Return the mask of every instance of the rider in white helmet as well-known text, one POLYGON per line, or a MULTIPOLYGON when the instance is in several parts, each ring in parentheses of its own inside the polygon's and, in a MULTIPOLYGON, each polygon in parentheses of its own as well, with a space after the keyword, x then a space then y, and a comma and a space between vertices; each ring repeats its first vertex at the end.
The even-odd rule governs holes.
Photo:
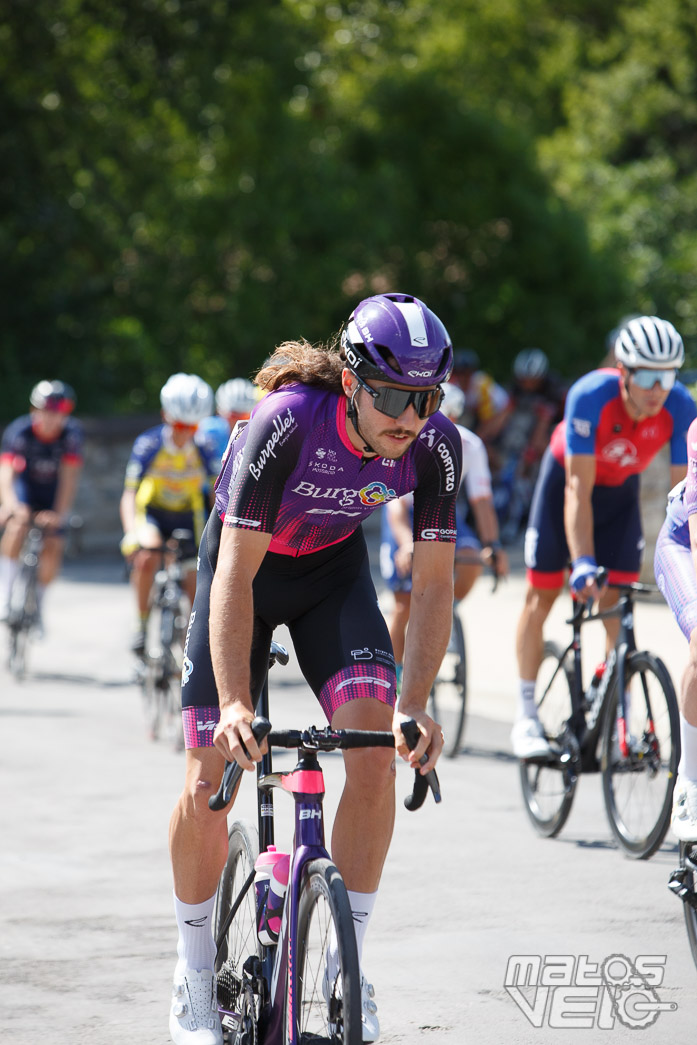
POLYGON ((192 602, 195 589, 195 562, 196 548, 210 505, 208 492, 217 476, 217 461, 205 445, 198 445, 194 438, 200 422, 212 413, 214 402, 212 388, 195 374, 177 373, 170 377, 161 390, 162 423, 146 431, 136 439, 127 466, 125 484, 120 506, 124 535, 121 544, 122 552, 131 565, 138 615, 137 628, 130 648, 139 656, 144 652, 150 590, 155 573, 161 563, 161 550, 176 529, 190 530, 192 536, 187 555, 189 566, 184 578, 184 587, 192 602))
POLYGON ((249 418, 252 409, 258 400, 258 388, 246 378, 238 377, 229 380, 221 384, 216 391, 215 400, 217 413, 205 419, 199 427, 196 437, 197 443, 205 443, 220 462, 228 444, 230 435, 236 424, 249 418))

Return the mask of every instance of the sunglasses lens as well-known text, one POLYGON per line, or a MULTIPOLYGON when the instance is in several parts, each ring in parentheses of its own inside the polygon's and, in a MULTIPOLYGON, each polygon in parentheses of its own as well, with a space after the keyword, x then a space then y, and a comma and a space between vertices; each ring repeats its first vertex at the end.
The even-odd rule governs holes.
POLYGON ((377 390, 377 395, 374 399, 374 407, 391 418, 398 418, 412 403, 418 416, 423 419, 430 416, 439 409, 442 399, 442 392, 440 388, 414 392, 388 387, 384 387, 377 390))
POLYGON ((648 390, 653 388, 657 381, 664 390, 669 390, 674 386, 676 378, 676 370, 670 370, 636 369, 633 373, 634 380, 637 385, 643 389, 648 390))

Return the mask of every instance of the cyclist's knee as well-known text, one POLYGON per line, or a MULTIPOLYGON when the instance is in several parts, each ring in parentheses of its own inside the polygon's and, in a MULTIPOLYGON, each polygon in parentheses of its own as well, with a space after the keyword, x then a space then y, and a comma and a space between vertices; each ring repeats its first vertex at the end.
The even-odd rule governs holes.
POLYGON ((374 801, 377 794, 389 792, 393 789, 396 775, 395 760, 395 752, 388 748, 365 748, 345 752, 345 759, 347 783, 353 791, 364 793, 367 802, 374 801))
POLYGON ((529 618, 543 623, 551 610, 554 603, 560 592, 560 588, 539 588, 529 585, 526 592, 525 603, 525 611, 529 618))
POLYGON ((212 812, 208 805, 209 798, 213 796, 219 787, 221 777, 222 759, 216 753, 214 756, 195 760, 191 757, 187 770, 184 787, 180 799, 181 806, 183 815, 187 818, 204 824, 210 820, 219 820, 222 814, 212 812))

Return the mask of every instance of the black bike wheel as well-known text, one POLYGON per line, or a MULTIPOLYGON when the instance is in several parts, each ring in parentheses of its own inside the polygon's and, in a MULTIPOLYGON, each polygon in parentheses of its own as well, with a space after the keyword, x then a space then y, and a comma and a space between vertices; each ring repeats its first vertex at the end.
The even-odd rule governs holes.
MULTIPOLYGON (((298 914, 298 973, 295 992, 296 1030, 300 1045, 317 1045, 322 1042, 346 1045, 362 1045, 360 974, 353 919, 345 886, 335 865, 325 858, 312 861, 308 866, 301 891, 298 914), (328 963, 327 956, 330 943, 337 956, 328 963)), ((286 1045, 290 1039, 286 1029, 286 1045)))
MULTIPOLYGON (((228 856, 218 887, 214 909, 214 933, 218 948, 215 965, 219 1007, 227 1013, 233 1013, 253 1024, 258 1016, 257 1008, 248 989, 252 984, 246 979, 243 967, 246 959, 251 956, 261 957, 262 949, 257 936, 255 894, 253 882, 243 894, 243 888, 253 870, 259 851, 257 827, 243 819, 232 824, 228 839, 228 856), (225 925, 232 906, 240 898, 240 905, 226 930, 225 925)), ((254 1041, 256 1028, 250 1026, 248 1040, 254 1041)))
POLYGON ((627 692, 627 730, 631 738, 629 757, 621 758, 617 736, 617 687, 615 683, 609 698, 603 727, 601 763, 604 799, 612 832, 621 848, 630 856, 637 859, 647 859, 660 847, 669 826, 673 793, 679 758, 679 720, 676 695, 668 671, 660 659, 646 652, 630 653, 625 669, 625 684, 627 692))
POLYGON ((9 670, 16 680, 20 681, 24 678, 26 671, 26 656, 28 641, 28 629, 21 624, 9 626, 9 657, 8 662, 9 670))
POLYGON ((444 737, 443 754, 451 758, 459 754, 465 725, 467 685, 465 640, 462 623, 458 614, 454 612, 450 640, 445 656, 431 690, 429 714, 441 727, 444 737))
MULTIPOLYGON (((693 897, 697 895, 697 843, 691 842, 680 842, 680 866, 686 869, 684 882, 693 897)), ((687 902, 683 902, 683 907, 688 939, 694 963, 697 967, 697 909, 687 902)))
POLYGON ((567 724, 572 712, 573 671, 569 660, 562 662, 562 651, 555 643, 545 642, 542 662, 537 679, 537 713, 552 751, 550 758, 520 761, 520 778, 525 808, 534 827, 544 837, 555 837, 565 824, 570 812, 575 792, 578 770, 578 745, 567 724))

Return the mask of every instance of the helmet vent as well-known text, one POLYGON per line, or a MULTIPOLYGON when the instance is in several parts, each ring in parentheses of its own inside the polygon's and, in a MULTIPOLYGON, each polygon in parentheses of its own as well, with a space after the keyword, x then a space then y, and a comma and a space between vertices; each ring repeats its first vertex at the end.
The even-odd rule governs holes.
POLYGON ((381 357, 388 366, 396 373, 402 375, 404 372, 395 357, 388 347, 375 343, 372 347, 381 357))

